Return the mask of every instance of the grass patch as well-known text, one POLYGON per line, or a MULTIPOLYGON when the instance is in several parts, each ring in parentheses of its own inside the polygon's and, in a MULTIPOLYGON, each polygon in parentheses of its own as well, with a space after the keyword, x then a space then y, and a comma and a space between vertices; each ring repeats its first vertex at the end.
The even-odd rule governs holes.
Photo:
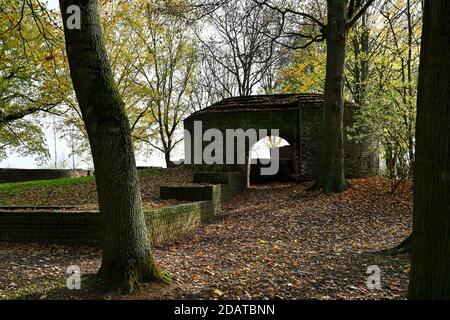
POLYGON ((158 176, 164 176, 167 172, 168 171, 164 168, 148 168, 150 169, 146 169, 140 170, 138 171, 139 177, 143 177, 158 176))
POLYGON ((376 254, 368 259, 368 263, 371 265, 388 266, 393 266, 397 265, 403 273, 405 270, 409 270, 410 266, 410 262, 409 255, 407 254, 399 254, 395 255, 383 253, 379 254, 376 254))
POLYGON ((11 183, 4 183, 0 184, 0 191, 5 193, 14 194, 26 189, 42 187, 55 186, 62 186, 60 187, 79 185, 92 183, 95 181, 95 177, 91 176, 86 177, 72 178, 67 178, 47 180, 41 180, 21 182, 11 183))
MULTIPOLYGON (((55 186, 60 187, 73 186, 94 183, 95 181, 95 176, 88 176, 86 177, 71 178, 67 178, 44 180, 39 180, 22 182, 4 183, 0 183, 0 192, 9 194, 13 195, 24 190, 29 189, 43 187, 55 186)), ((162 176, 166 174, 166 170, 163 168, 150 168, 152 169, 139 170, 139 176, 141 177, 162 176)))

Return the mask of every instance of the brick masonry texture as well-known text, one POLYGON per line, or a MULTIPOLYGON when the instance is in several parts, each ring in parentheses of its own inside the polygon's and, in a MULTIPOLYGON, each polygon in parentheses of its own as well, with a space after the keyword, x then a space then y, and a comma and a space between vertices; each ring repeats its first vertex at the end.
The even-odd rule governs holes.
MULTIPOLYGON (((194 180, 200 180, 204 183, 221 181, 222 184, 203 185, 186 188, 177 186, 171 187, 161 187, 162 197, 174 199, 187 200, 192 202, 144 211, 149 234, 149 238, 153 245, 159 245, 182 238, 193 233, 201 224, 215 215, 220 209, 221 203, 242 191, 242 176, 238 173, 201 173, 194 176, 194 180), (192 195, 189 199, 188 194, 192 195)), ((98 211, 84 212, 79 212, 63 210, 48 210, 30 211, 14 210, 5 207, 0 213, 0 241, 38 242, 61 243, 100 243, 100 216, 98 211)))
MULTIPOLYGON (((202 121, 202 128, 203 132, 211 128, 219 129, 225 138, 225 129, 241 129, 245 131, 249 129, 278 129, 280 137, 286 140, 290 145, 292 163, 294 164, 294 174, 299 181, 313 180, 317 176, 320 161, 323 109, 323 95, 298 94, 290 95, 253 96, 227 99, 193 114, 184 120, 184 128, 190 132, 192 138, 191 145, 191 159, 193 159, 194 145, 194 121, 202 121)), ((351 103, 346 103, 344 110, 344 156, 346 177, 355 178, 377 175, 378 171, 378 158, 374 141, 367 140, 359 143, 349 138, 347 129, 353 126, 359 107, 351 103)), ((248 164, 242 165, 193 165, 193 167, 207 167, 207 170, 240 171, 245 177, 245 181, 248 181, 248 164)), ((247 164, 252 146, 246 140, 246 153, 245 157, 247 164)), ((210 142, 203 142, 204 149, 210 142)), ((223 149, 224 157, 228 150, 223 149)), ((236 149, 233 156, 237 159, 236 149)))

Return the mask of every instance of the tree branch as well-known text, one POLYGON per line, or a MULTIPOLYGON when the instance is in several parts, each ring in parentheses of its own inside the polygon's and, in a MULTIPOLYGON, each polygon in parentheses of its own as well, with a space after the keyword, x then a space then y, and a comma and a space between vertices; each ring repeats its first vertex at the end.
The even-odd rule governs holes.
POLYGON ((346 27, 347 30, 351 29, 353 26, 355 24, 374 2, 376 0, 368 0, 362 8, 352 17, 351 17, 349 22, 347 22, 346 27))

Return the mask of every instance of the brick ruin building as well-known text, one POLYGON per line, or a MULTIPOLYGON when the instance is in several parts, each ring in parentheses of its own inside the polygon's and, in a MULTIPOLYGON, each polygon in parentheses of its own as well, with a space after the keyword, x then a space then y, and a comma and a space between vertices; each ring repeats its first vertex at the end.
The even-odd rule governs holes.
MULTIPOLYGON (((202 132, 212 128, 219 129, 225 138, 225 129, 257 129, 279 129, 279 137, 287 141, 291 145, 287 148, 280 148, 280 170, 282 174, 277 176, 282 180, 286 179, 286 167, 289 171, 288 176, 297 181, 306 181, 314 179, 318 175, 321 149, 321 136, 323 112, 323 95, 315 94, 285 94, 281 95, 265 95, 228 98, 194 113, 184 120, 185 130, 189 131, 192 137, 191 141, 185 140, 190 146, 188 150, 193 158, 195 134, 194 136, 194 121, 202 121, 202 132)), ((359 106, 346 101, 344 111, 344 150, 346 177, 353 178, 371 176, 378 173, 379 159, 373 142, 368 139, 359 143, 348 137, 348 129, 353 126, 359 106)), ((245 153, 246 164, 241 165, 194 165, 194 169, 206 171, 239 171, 243 173, 246 183, 250 183, 250 172, 257 172, 251 169, 250 155, 253 146, 246 140, 245 153)), ((203 148, 211 142, 203 142, 203 148)), ((252 180, 259 178, 252 174, 252 180)), ((226 156, 226 151, 224 146, 224 156, 226 156)))

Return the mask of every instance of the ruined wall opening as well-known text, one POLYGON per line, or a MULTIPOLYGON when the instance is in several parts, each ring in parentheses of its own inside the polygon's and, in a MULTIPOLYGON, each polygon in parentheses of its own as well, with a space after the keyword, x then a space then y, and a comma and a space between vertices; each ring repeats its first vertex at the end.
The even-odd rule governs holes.
POLYGON ((251 147, 248 166, 248 185, 253 185, 273 183, 285 183, 294 181, 294 176, 295 170, 293 152, 291 145, 287 140, 277 136, 269 136, 260 140, 251 147), (275 174, 264 174, 261 169, 270 167, 275 169, 278 167, 275 174), (276 166, 275 160, 278 164, 276 166))

